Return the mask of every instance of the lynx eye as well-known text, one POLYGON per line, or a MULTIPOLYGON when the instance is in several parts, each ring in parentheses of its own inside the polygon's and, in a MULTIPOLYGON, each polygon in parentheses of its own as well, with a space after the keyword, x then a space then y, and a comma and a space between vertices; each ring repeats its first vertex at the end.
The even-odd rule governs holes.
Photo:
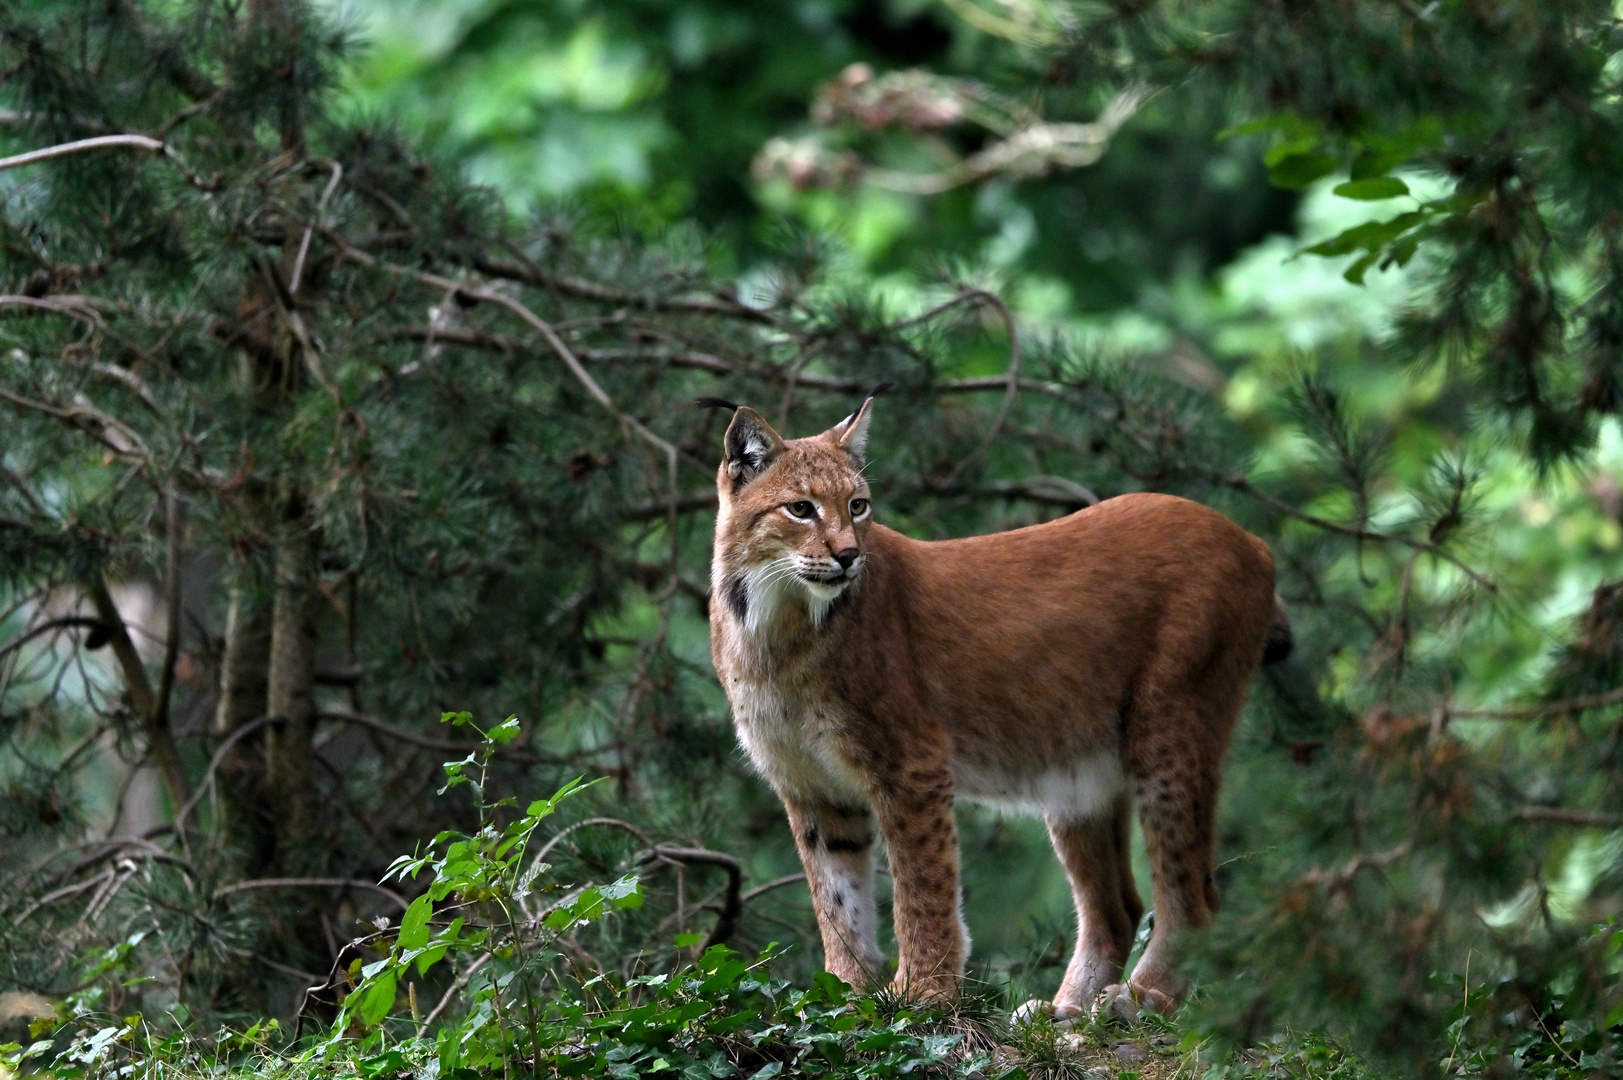
POLYGON ((870 508, 869 500, 861 498, 851 500, 849 507, 850 513, 853 518, 859 518, 864 516, 870 508))
POLYGON ((802 500, 785 505, 785 508, 792 517, 809 520, 815 516, 815 507, 810 501, 802 500))

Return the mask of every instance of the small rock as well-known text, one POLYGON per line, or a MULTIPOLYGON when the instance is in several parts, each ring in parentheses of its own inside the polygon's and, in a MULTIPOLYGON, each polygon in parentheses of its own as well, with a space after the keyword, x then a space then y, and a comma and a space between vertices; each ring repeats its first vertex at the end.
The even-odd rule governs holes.
POLYGON ((1114 1046, 1113 1051, 1118 1061, 1128 1065, 1140 1064, 1148 1060, 1149 1054, 1143 1048, 1131 1043, 1122 1043, 1114 1046))
POLYGON ((1152 1040, 1152 1045, 1158 1048, 1175 1048, 1179 1046, 1181 1041, 1177 1036, 1169 1034, 1161 1034, 1156 1036, 1152 1040))
POLYGON ((1114 1070, 1096 1066, 1087 1069, 1084 1074, 1085 1080, 1118 1080, 1114 1070))

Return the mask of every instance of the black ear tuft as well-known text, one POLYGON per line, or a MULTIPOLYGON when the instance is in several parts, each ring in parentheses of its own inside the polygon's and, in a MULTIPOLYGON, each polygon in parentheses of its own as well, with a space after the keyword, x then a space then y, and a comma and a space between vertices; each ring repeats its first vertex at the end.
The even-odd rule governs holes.
POLYGON ((740 408, 737 404, 718 397, 702 396, 695 399, 695 407, 703 409, 724 409, 735 412, 740 408))
POLYGON ((784 449, 784 442, 759 413, 747 407, 739 407, 724 437, 727 468, 736 485, 747 483, 766 469, 784 449))
POLYGON ((893 383, 886 381, 875 386, 866 396, 857 410, 838 425, 832 431, 836 436, 836 441, 859 463, 864 460, 869 424, 871 417, 871 403, 875 397, 892 387, 893 383))

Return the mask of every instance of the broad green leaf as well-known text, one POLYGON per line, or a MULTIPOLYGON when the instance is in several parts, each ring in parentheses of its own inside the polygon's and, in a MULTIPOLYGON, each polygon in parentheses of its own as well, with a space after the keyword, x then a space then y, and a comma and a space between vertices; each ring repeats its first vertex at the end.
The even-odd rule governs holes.
POLYGON ((1426 219, 1427 213, 1420 211, 1410 211, 1387 220, 1368 222, 1352 227, 1325 241, 1306 248, 1306 252, 1332 257, 1351 253, 1360 250, 1374 251, 1426 219))
POLYGON ((587 888, 567 904, 561 905, 544 919, 544 925, 553 930, 562 931, 581 919, 590 917, 600 909, 602 902, 602 896, 596 888, 587 888))
POLYGON ((420 949, 427 945, 429 937, 428 921, 432 914, 432 902, 425 893, 413 900, 402 917, 397 939, 399 947, 402 951, 420 949))
POLYGON ((443 712, 440 723, 450 723, 454 726, 463 726, 471 722, 473 715, 469 712, 443 712))
POLYGON ((1353 179, 1338 185, 1333 189, 1335 194, 1342 197, 1356 200, 1371 201, 1386 199, 1409 194, 1409 187, 1400 179, 1388 176, 1380 176, 1363 179, 1353 179))
POLYGON ((1339 164, 1338 159, 1329 155, 1316 153, 1295 153, 1281 159, 1269 168, 1269 180, 1277 187, 1296 189, 1302 188, 1335 171, 1339 164))
POLYGON ((517 718, 515 714, 494 727, 486 734, 491 741, 504 745, 511 742, 520 734, 521 729, 517 718))
POLYGON ((601 887, 600 892, 603 898, 611 903, 617 908, 640 908, 642 904, 639 879, 634 875, 626 875, 611 884, 601 887))
POLYGON ((395 1002, 397 978, 395 973, 391 971, 364 987, 360 1007, 360 1014, 366 1026, 374 1026, 392 1011, 395 1002))
POLYGON ((1371 252, 1362 256, 1349 266, 1343 273, 1344 280, 1356 285, 1363 285, 1366 272, 1374 263, 1377 257, 1376 253, 1371 252))

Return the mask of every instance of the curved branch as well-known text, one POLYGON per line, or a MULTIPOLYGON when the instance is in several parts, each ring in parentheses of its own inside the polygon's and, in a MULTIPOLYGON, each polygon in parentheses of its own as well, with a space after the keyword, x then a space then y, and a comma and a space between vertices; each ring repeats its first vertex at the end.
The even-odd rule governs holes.
POLYGON ((187 818, 196 807, 213 781, 218 769, 226 755, 235 744, 250 733, 275 721, 276 717, 264 716, 240 725, 231 731, 216 750, 196 790, 175 815, 175 825, 177 829, 183 829, 187 818))
POLYGON ((742 870, 738 860, 733 855, 702 848, 687 848, 661 844, 654 847, 648 857, 688 864, 714 865, 722 868, 728 877, 722 909, 710 932, 696 951, 701 954, 716 944, 725 943, 735 931, 742 912, 741 886, 742 870))
POLYGON ((1306 512, 1268 493, 1243 476, 1227 477, 1209 477, 1210 480, 1254 497, 1278 512, 1328 532, 1357 539, 1399 544, 1421 553, 1432 555, 1456 567, 1474 583, 1492 593, 1497 593, 1497 584, 1455 556, 1445 551, 1437 544, 1396 534, 1384 533, 1328 520, 1306 512))
POLYGON ((775 890, 807 879, 804 872, 799 872, 781 877, 752 888, 739 897, 742 904, 747 904, 758 897, 775 890))
POLYGON ((90 629, 105 627, 101 619, 78 616, 68 616, 49 620, 23 633, 0 648, 0 658, 20 648, 30 640, 54 630, 71 627, 90 629))

